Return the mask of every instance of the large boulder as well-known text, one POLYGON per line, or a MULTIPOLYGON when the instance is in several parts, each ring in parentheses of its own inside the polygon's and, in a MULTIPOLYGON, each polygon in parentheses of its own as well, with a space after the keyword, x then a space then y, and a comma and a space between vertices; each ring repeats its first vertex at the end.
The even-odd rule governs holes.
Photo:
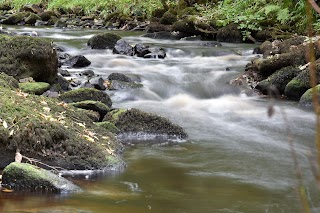
POLYGON ((169 120, 165 118, 151 113, 147 113, 137 109, 115 109, 108 113, 105 117, 103 121, 108 121, 114 124, 119 130, 118 138, 123 141, 150 140, 150 141, 154 140, 158 141, 169 140, 183 140, 188 137, 186 133, 183 128, 173 123, 169 120))
POLYGON ((83 111, 64 103, 57 99, 49 98, 42 96, 31 95, 17 90, 11 90, 9 83, 6 87, 1 86, 1 82, 11 78, 7 76, 4 80, 0 80, 0 88, 1 92, 0 101, 0 116, 1 120, 0 131, 0 168, 4 168, 8 164, 13 161, 17 149, 19 149, 21 154, 27 157, 31 157, 51 166, 58 166, 67 169, 76 169, 80 170, 87 169, 115 169, 124 164, 119 154, 122 150, 121 146, 113 135, 102 128, 97 127, 89 117, 83 111))
POLYGON ((53 193, 78 192, 82 190, 81 189, 66 179, 57 175, 52 172, 38 167, 27 163, 23 163, 13 162, 6 167, 3 171, 2 180, 2 186, 8 189, 12 189, 16 191, 40 192, 53 193))
POLYGON ((22 92, 38 95, 41 95, 48 90, 49 90, 50 86, 50 84, 43 82, 23 82, 25 83, 20 83, 19 85, 22 92))
POLYGON ((15 13, 11 15, 5 19, 1 22, 2 24, 15 25, 23 21, 24 21, 24 19, 30 14, 26 12, 17 12, 19 13, 15 13))
POLYGON ((95 35, 88 40, 87 45, 91 47, 93 49, 112 49, 114 48, 117 41, 121 39, 121 37, 120 36, 113 33, 101 33, 96 35, 95 35))
POLYGON ((219 29, 216 37, 217 41, 222 42, 239 43, 243 41, 243 37, 241 32, 242 31, 238 29, 238 26, 234 24, 229 24, 231 25, 228 25, 219 29))
POLYGON ((42 82, 53 83, 57 77, 58 63, 56 51, 53 49, 52 45, 49 41, 45 39, 23 36, 10 36, 0 35, 0 71, 19 79, 31 77, 36 81, 42 82))
POLYGON ((70 66, 76 68, 86 67, 90 65, 91 63, 85 56, 81 55, 75 55, 77 56, 73 56, 66 60, 63 64, 63 65, 70 66))
POLYGON ((255 88, 262 92, 264 94, 269 94, 271 89, 272 90, 277 90, 278 95, 279 94, 283 94, 286 86, 292 79, 298 75, 301 71, 299 68, 290 66, 289 67, 285 67, 277 71, 267 78, 258 83, 258 84, 255 88))
POLYGON ((95 101, 99 101, 106 105, 106 106, 111 107, 112 105, 112 103, 110 98, 107 93, 104 92, 93 88, 81 88, 79 89, 78 89, 66 92, 60 95, 60 99, 67 103, 77 102, 89 100, 95 101))

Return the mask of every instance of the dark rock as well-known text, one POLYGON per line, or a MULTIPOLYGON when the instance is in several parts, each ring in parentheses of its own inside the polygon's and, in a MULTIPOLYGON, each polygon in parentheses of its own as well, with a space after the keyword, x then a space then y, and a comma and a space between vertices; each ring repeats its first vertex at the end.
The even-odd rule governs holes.
POLYGON ((77 192, 81 192, 81 189, 68 180, 53 173, 49 171, 30 164, 13 162, 9 165, 3 170, 2 180, 2 184, 5 188, 12 189, 16 191, 42 192, 53 193, 77 192))
POLYGON ((33 13, 29 13, 31 14, 25 19, 26 24, 30 24, 31 25, 35 24, 37 20, 41 20, 41 17, 33 13))
POLYGON ((67 91, 71 90, 70 86, 70 82, 62 76, 58 75, 57 80, 57 82, 60 87, 62 91, 67 91))
POLYGON ((167 119, 157 115, 149 113, 144 112, 137 109, 115 109, 107 114, 103 121, 108 121, 114 124, 121 131, 118 135, 119 138, 124 141, 131 140, 158 140, 156 141, 165 140, 183 140, 187 138, 187 135, 183 129, 179 126, 171 122, 167 119))
POLYGON ((5 73, 14 77, 17 79, 32 77, 35 81, 42 82, 53 83, 55 80, 57 75, 58 63, 56 52, 57 51, 53 51, 53 47, 49 41, 45 39, 31 37, 21 36, 10 36, 0 35, 0 72, 5 72, 5 73))
POLYGON ((185 20, 181 21, 179 21, 175 22, 172 26, 172 30, 175 31, 177 31, 184 35, 183 37, 186 37, 196 35, 200 33, 196 30, 193 22, 185 20))
POLYGON ((67 71, 69 70, 59 68, 58 71, 58 73, 65 77, 68 77, 72 75, 67 71))
POLYGON ((54 25, 55 28, 66 28, 67 26, 67 21, 66 23, 67 20, 61 18, 61 19, 58 20, 54 25))
POLYGON ((51 11, 52 10, 49 10, 45 11, 39 14, 39 15, 43 21, 49 21, 53 16, 57 17, 56 16, 55 12, 51 11))
POLYGON ((177 19, 176 15, 173 14, 169 11, 168 11, 164 13, 160 20, 160 23, 166 25, 172 25, 175 21, 176 23, 177 19))
POLYGON ((80 88, 80 89, 69 91, 62 94, 61 93, 60 99, 67 103, 77 102, 84 101, 88 100, 99 101, 110 107, 112 106, 112 103, 110 97, 104 92, 96 89, 88 88, 80 88))
POLYGON ((124 40, 122 39, 121 39, 117 41, 114 48, 113 49, 113 53, 118 54, 130 56, 133 56, 134 55, 134 51, 133 47, 124 40))
POLYGON ((255 39, 259 42, 263 42, 269 40, 273 39, 272 38, 272 36, 270 30, 261 30, 257 32, 254 37, 255 37, 255 39))
POLYGON ((261 47, 255 47, 252 53, 253 54, 262 54, 262 52, 260 48, 261 47))
POLYGON ((149 33, 162 32, 168 32, 172 31, 172 27, 167 25, 161 24, 157 22, 152 22, 147 26, 146 31, 149 35, 149 33))
POLYGON ((19 12, 14 14, 13 14, 8 17, 2 21, 2 24, 15 25, 23 21, 29 14, 25 12, 19 12))
POLYGON ((88 80, 86 81, 85 81, 80 84, 80 88, 94 88, 94 84, 93 86, 88 80))
POLYGON ((94 71, 90 70, 85 70, 79 74, 82 75, 89 77, 88 78, 94 77, 93 76, 95 75, 94 71))
POLYGON ((108 76, 108 80, 116 80, 126 82, 132 82, 132 79, 124 74, 120 73, 112 73, 108 76))
POLYGON ((149 49, 151 53, 149 53, 145 55, 144 54, 144 58, 148 58, 163 59, 166 57, 166 53, 164 49, 162 48, 149 48, 149 49))
POLYGON ((157 18, 161 18, 164 14, 166 11, 166 9, 160 8, 162 9, 158 8, 156 9, 152 12, 152 16, 157 18))
MULTIPOLYGON (((310 88, 311 88, 310 75, 310 68, 308 68, 302 71, 286 85, 285 90, 285 94, 289 99, 298 100, 299 100, 302 95, 310 88)), ((320 82, 320 64, 316 64, 316 76, 317 78, 316 81, 318 85, 320 82)))
POLYGON ((285 67, 277 71, 270 76, 266 79, 258 83, 258 84, 255 88, 262 92, 264 94, 270 94, 271 90, 276 90, 275 92, 280 95, 285 93, 284 92, 285 88, 288 83, 302 71, 299 68, 290 66, 289 67, 285 67))
POLYGON ((37 14, 41 13, 42 12, 44 11, 42 9, 39 5, 35 4, 28 4, 24 5, 21 9, 21 11, 27 12, 31 12, 37 14))
POLYGON ((89 80, 90 84, 94 86, 95 89, 102 90, 106 90, 106 86, 103 84, 105 83, 103 78, 99 77, 95 77, 97 78, 93 78, 89 80))
POLYGON ((136 44, 134 48, 135 52, 138 57, 145 57, 143 56, 149 53, 151 53, 149 49, 148 50, 149 46, 145 46, 144 44, 139 43, 137 44, 136 44))
POLYGON ((83 109, 95 111, 99 113, 101 119, 102 118, 110 111, 110 108, 104 104, 99 101, 96 101, 88 100, 86 101, 82 101, 74 103, 71 103, 72 106, 83 109))
POLYGON ((88 40, 87 45, 91 47, 93 49, 112 49, 114 48, 117 41, 121 39, 121 37, 120 36, 113 33, 103 33, 95 35, 88 40))
POLYGON ((74 56, 70 58, 66 61, 65 60, 64 65, 70 66, 76 68, 82 67, 86 67, 90 65, 91 63, 85 56, 81 55, 78 55, 74 56))
POLYGON ((217 41, 221 42, 238 43, 242 42, 243 41, 242 39, 243 37, 241 32, 238 28, 238 26, 234 24, 231 24, 221 28, 218 30, 216 38, 217 38, 217 41))
POLYGON ((161 39, 178 40, 180 39, 185 36, 178 34, 180 33, 166 32, 163 31, 161 32, 148 33, 143 35, 142 36, 142 37, 146 37, 156 39, 161 39))

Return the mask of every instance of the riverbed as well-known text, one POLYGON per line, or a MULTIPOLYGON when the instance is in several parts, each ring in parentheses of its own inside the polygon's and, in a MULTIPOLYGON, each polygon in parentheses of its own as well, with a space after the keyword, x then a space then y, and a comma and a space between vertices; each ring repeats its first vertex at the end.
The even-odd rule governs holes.
MULTIPOLYGON (((313 212, 320 211, 319 196, 311 169, 310 154, 314 149, 315 133, 315 116, 312 111, 300 108, 297 103, 285 100, 275 100, 259 96, 245 86, 234 86, 229 84, 230 80, 243 72, 246 64, 257 55, 252 54, 255 45, 222 43, 221 47, 210 46, 207 41, 178 41, 153 39, 142 37, 140 32, 116 32, 131 44, 141 43, 166 49, 167 55, 166 59, 146 59, 112 54, 111 50, 91 50, 85 47, 87 40, 93 35, 103 31, 93 30, 65 30, 49 28, 34 28, 16 27, 8 29, 21 32, 30 31, 37 31, 39 36, 49 38, 73 55, 82 54, 93 63, 85 69, 91 69, 98 75, 105 78, 113 72, 119 72, 140 78, 144 87, 130 90, 107 91, 113 102, 113 108, 136 108, 163 116, 180 125, 185 129, 189 136, 188 140, 168 143, 145 143, 127 147, 124 154, 128 167, 124 172, 73 180, 85 189, 83 193, 57 195, 4 193, 0 193, 0 212, 84 212, 96 213, 111 212, 115 213, 126 212, 167 212, 178 213, 182 212, 253 213, 257 212, 274 213, 295 213, 301 212, 298 192, 299 186, 289 141, 293 140, 306 191, 306 197, 313 212), (268 116, 269 107, 274 109, 274 116, 268 116)), ((80 69, 68 69, 74 78, 79 78, 80 69)))

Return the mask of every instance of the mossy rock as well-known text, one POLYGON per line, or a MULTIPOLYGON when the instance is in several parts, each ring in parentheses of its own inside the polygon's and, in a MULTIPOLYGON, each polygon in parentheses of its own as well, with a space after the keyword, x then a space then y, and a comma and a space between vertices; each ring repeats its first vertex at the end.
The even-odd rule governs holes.
POLYGON ((2 184, 5 188, 12 189, 16 191, 42 192, 57 193, 73 192, 77 192, 81 191, 81 189, 68 180, 53 173, 52 172, 38 167, 27 163, 21 163, 13 162, 6 167, 3 171, 2 180, 2 184))
MULTIPOLYGON (((309 89, 311 88, 310 75, 310 69, 308 68, 302 71, 286 85, 284 93, 289 99, 298 100, 299 100, 304 93, 309 89)), ((316 74, 317 78, 316 81, 318 85, 320 82, 320 63, 316 64, 316 74)))
POLYGON ((30 24, 31 25, 35 24, 37 20, 42 20, 40 16, 36 14, 32 13, 30 13, 30 14, 25 20, 26 24, 30 24))
POLYGON ((52 166, 59 166, 68 169, 103 169, 119 167, 108 161, 110 156, 117 158, 120 166, 124 164, 119 154, 123 149, 112 133, 108 133, 106 130, 95 125, 89 117, 84 112, 64 103, 59 100, 45 97, 27 94, 16 90, 10 90, 8 85, 7 87, 0 87, 1 94, 0 97, 0 114, 1 122, 5 121, 7 125, 0 125, 0 164, 3 165, 3 162, 7 162, 14 158, 17 147, 22 154, 28 157, 36 158, 42 162, 52 166), (114 149, 114 153, 109 151, 114 149))
POLYGON ((161 18, 166 11, 166 10, 162 8, 158 8, 153 11, 152 12, 151 16, 152 14, 152 17, 158 18, 161 18))
POLYGON ((101 118, 99 113, 97 111, 82 109, 80 108, 78 109, 88 116, 93 122, 98 122, 100 119, 101 118))
POLYGON ((95 111, 99 113, 101 118, 103 118, 110 110, 110 108, 106 105, 99 101, 85 100, 87 101, 82 101, 74 103, 71 103, 72 106, 83 109, 95 111))
POLYGON ((66 92, 60 95, 60 99, 67 103, 77 102, 90 100, 95 101, 99 101, 109 107, 113 106, 110 98, 105 92, 92 88, 81 88, 79 89, 78 89, 66 92))
MULTIPOLYGON (((313 88, 311 88, 307 90, 301 97, 299 101, 299 106, 305 107, 309 108, 314 107, 313 98, 313 88)), ((315 88, 317 96, 318 96, 318 100, 319 102, 320 94, 320 85, 317 85, 315 88)))
POLYGON ((183 128, 173 123, 169 120, 163 117, 151 113, 147 113, 137 109, 117 109, 113 110, 106 115, 103 121, 108 121, 113 123, 120 131, 118 136, 122 141, 147 140, 153 141, 174 140, 184 140, 188 137, 183 128))
POLYGON ((2 21, 2 24, 15 25, 22 21, 27 17, 28 17, 29 13, 30 12, 19 12, 11 15, 7 18, 2 21))
POLYGON ((120 132, 120 130, 111 122, 106 121, 104 122, 100 122, 96 123, 96 125, 101 127, 105 129, 109 132, 115 133, 116 134, 120 132))
POLYGON ((22 92, 38 95, 41 95, 50 88, 50 84, 43 82, 26 82, 24 83, 20 83, 19 86, 22 92))
POLYGON ((122 38, 118 35, 113 33, 102 33, 95 35, 88 40, 87 45, 91 47, 93 49, 113 49, 117 41, 121 39, 122 38))
POLYGON ((229 25, 228 25, 219 29, 216 36, 217 40, 217 41, 222 42, 236 43, 240 43, 244 40, 242 39, 243 37, 241 31, 242 30, 239 30, 237 25, 235 24, 231 24, 229 25))
POLYGON ((17 79, 21 79, 31 77, 38 82, 42 82, 53 83, 57 77, 58 61, 56 52, 54 50, 50 41, 42 38, 37 38, 25 36, 12 36, 0 35, 0 72, 3 72, 17 79))
POLYGON ((0 72, 0 87, 6 87, 10 89, 15 89, 19 88, 19 84, 18 80, 17 80, 11 76, 9 76, 6 74, 2 72, 0 72))
POLYGON ((257 89, 263 93, 264 94, 269 94, 271 88, 271 90, 275 90, 276 89, 278 94, 284 94, 284 91, 286 86, 292 79, 298 75, 301 71, 299 68, 291 66, 287 67, 285 67, 277 71, 270 76, 266 79, 259 82, 255 89, 257 89))
POLYGON ((175 21, 176 23, 177 19, 176 15, 173 14, 168 11, 167 12, 166 11, 160 20, 160 23, 166 25, 172 25, 175 21))
POLYGON ((181 21, 179 21, 175 22, 172 26, 172 30, 175 31, 182 32, 180 33, 185 33, 187 35, 196 35, 197 33, 197 32, 193 23, 194 22, 189 22, 185 20, 181 21))

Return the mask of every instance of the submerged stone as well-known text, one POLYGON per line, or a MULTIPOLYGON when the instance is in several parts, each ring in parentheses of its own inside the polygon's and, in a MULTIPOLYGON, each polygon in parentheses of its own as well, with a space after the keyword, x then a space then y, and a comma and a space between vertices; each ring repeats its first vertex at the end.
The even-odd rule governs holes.
POLYGON ((6 167, 3 171, 2 180, 2 184, 5 188, 12 189, 18 191, 43 192, 61 193, 68 192, 78 192, 82 190, 74 184, 66 179, 55 174, 50 171, 46 170, 30 164, 26 163, 21 163, 13 162, 6 167))

